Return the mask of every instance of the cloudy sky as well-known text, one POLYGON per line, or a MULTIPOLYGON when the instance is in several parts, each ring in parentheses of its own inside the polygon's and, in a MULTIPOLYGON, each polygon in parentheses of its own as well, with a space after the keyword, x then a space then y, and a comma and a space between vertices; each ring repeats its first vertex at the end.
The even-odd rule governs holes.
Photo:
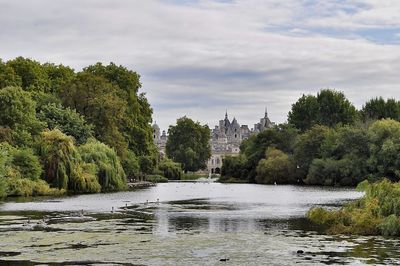
POLYGON ((302 94, 315 93, 322 88, 335 88, 342 91, 358 108, 371 97, 378 96, 400 98, 400 1, 392 0, 286 0, 163 0, 9 0, 0 0, 0 57, 5 61, 21 55, 41 61, 67 64, 78 70, 97 61, 107 63, 111 61, 125 66, 140 73, 143 87, 154 110, 154 118, 161 128, 165 128, 179 117, 186 115, 213 127, 227 110, 231 117, 235 116, 241 124, 253 125, 263 114, 266 105, 272 121, 284 122, 291 105, 302 94))

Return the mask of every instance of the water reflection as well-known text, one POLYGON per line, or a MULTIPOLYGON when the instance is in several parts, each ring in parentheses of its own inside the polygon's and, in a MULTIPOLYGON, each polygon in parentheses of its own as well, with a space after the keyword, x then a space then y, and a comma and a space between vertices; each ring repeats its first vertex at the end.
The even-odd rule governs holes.
POLYGON ((54 199, 50 198, 37 199, 33 202, 7 202, 0 206, 0 265, 30 265, 41 264, 64 265, 68 264, 93 265, 105 264, 118 265, 217 265, 222 263, 236 265, 281 265, 296 264, 300 265, 321 264, 383 264, 392 265, 400 263, 400 240, 396 238, 344 236, 330 236, 321 234, 321 229, 310 223, 303 216, 312 205, 337 206, 348 200, 358 197, 362 194, 346 189, 310 188, 306 187, 205 184, 176 184, 172 183, 137 192, 129 192, 66 197, 54 199), (115 211, 111 213, 111 207, 115 207, 115 211))

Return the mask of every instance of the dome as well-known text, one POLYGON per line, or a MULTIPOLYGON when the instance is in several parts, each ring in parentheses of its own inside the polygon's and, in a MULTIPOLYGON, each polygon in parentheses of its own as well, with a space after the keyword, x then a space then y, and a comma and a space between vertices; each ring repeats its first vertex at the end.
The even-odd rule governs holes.
POLYGON ((160 129, 156 122, 152 125, 152 128, 156 130, 160 130, 160 129))

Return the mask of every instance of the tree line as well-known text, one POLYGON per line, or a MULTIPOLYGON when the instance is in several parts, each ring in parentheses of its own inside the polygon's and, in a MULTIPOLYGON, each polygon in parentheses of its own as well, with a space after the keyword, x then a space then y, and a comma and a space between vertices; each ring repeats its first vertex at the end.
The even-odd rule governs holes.
POLYGON ((321 91, 316 95, 304 95, 293 104, 288 116, 288 122, 266 130, 242 142, 239 156, 228 156, 223 161, 221 181, 230 182, 244 182, 263 183, 323 185, 334 186, 338 185, 347 186, 353 186, 364 180, 375 181, 385 177, 394 181, 400 180, 400 161, 398 155, 400 151, 400 103, 394 99, 373 98, 366 103, 361 110, 357 110, 341 91, 326 89, 321 91))
POLYGON ((81 71, 76 71, 67 66, 48 63, 41 63, 27 58, 19 57, 5 62, 0 59, 0 196, 16 196, 58 194, 66 191, 87 193, 92 192, 121 190, 126 187, 127 178, 135 178, 144 173, 153 173, 158 161, 158 152, 153 142, 151 125, 152 117, 152 110, 144 93, 140 92, 141 84, 139 74, 124 67, 112 63, 105 65, 98 63, 86 67, 81 71))

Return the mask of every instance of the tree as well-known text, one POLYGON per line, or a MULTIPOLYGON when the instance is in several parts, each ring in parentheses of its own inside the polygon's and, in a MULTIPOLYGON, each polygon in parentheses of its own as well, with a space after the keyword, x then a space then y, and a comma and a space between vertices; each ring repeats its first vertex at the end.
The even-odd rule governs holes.
POLYGON ((186 117, 182 117, 177 120, 176 126, 169 126, 169 137, 166 146, 166 150, 167 156, 176 162, 181 163, 185 172, 190 171, 196 171, 200 169, 205 169, 207 160, 211 157, 211 149, 209 141, 210 137, 210 130, 207 125, 199 125, 201 124, 186 117))
POLYGON ((177 180, 181 179, 182 173, 182 169, 180 164, 173 161, 167 158, 164 158, 159 164, 159 170, 163 172, 163 176, 171 180, 177 180))
POLYGON ((76 110, 79 113, 85 117, 88 122, 94 126, 94 136, 99 140, 116 149, 118 155, 124 158, 127 152, 128 144, 120 127, 124 126, 124 118, 127 107, 127 103, 118 96, 118 88, 103 78, 87 73, 80 73, 74 80, 63 88, 60 95, 64 105, 76 110))
POLYGON ((6 64, 0 59, 0 89, 5 87, 12 86, 20 87, 22 85, 22 81, 20 76, 19 76, 15 73, 14 69, 6 64))
POLYGON ((101 187, 97 180, 95 165, 91 164, 83 163, 79 153, 73 141, 72 137, 67 136, 57 129, 50 131, 46 131, 42 133, 38 148, 44 170, 44 179, 53 187, 69 190, 75 192, 99 192, 101 187))
POLYGON ((311 95, 306 95, 302 94, 304 95, 298 99, 296 103, 292 104, 292 108, 288 115, 288 123, 291 124, 302 131, 304 131, 310 128, 317 123, 317 115, 319 107, 318 102, 316 97, 311 95))
POLYGON ((362 117, 365 122, 369 120, 377 120, 386 118, 389 119, 400 120, 400 103, 394 99, 388 99, 386 101, 381 97, 377 98, 374 98, 365 103, 360 112, 362 117))
POLYGON ((117 191, 126 188, 126 177, 120 161, 116 153, 113 149, 106 145, 92 138, 89 142, 79 147, 79 152, 84 162, 89 163, 96 165, 97 179, 102 188, 102 191, 117 191))
POLYGON ((93 126, 89 124, 85 121, 84 117, 75 111, 69 108, 65 108, 61 105, 53 104, 47 104, 49 105, 42 106, 40 111, 38 114, 38 118, 43 122, 45 122, 50 130, 57 128, 61 130, 64 133, 70 136, 73 136, 77 143, 78 144, 83 144, 92 136, 93 132, 93 126))
POLYGON ((317 100, 319 108, 317 115, 317 120, 319 124, 324 125, 331 127, 340 124, 346 125, 353 124, 356 118, 357 113, 355 108, 351 102, 347 99, 343 93, 335 90, 326 89, 320 91, 317 95, 317 100))
POLYGON ((297 171, 300 177, 302 178, 306 177, 310 166, 312 162, 315 158, 321 158, 321 147, 325 140, 327 136, 330 129, 328 127, 319 125, 315 125, 310 129, 303 134, 299 136, 296 142, 294 149, 294 156, 297 167, 297 171))
POLYGON ((250 138, 242 142, 240 149, 240 153, 245 156, 245 161, 244 168, 248 170, 242 172, 243 174, 247 172, 248 176, 247 177, 250 182, 255 182, 256 170, 258 164, 260 160, 265 158, 265 152, 270 146, 288 153, 292 153, 294 144, 297 136, 297 130, 290 125, 285 124, 281 124, 273 128, 268 129, 255 135, 250 136, 250 138))
POLYGON ((26 58, 18 57, 13 60, 7 61, 6 65, 12 68, 17 75, 21 78, 22 84, 22 89, 29 91, 37 90, 42 91, 47 91, 50 86, 49 78, 45 70, 39 62, 26 58))
POLYGON ((139 89, 141 88, 140 75, 122 66, 118 66, 113 63, 105 66, 98 62, 97 64, 84 68, 84 73, 89 73, 94 76, 102 77, 116 87, 118 92, 118 96, 126 102, 125 114, 123 118, 124 122, 120 124, 124 126, 120 128, 123 132, 128 143, 129 148, 135 152, 138 156, 154 156, 156 153, 156 149, 152 137, 152 129, 150 125, 152 121, 152 110, 144 93, 139 93, 139 89))
POLYGON ((256 181, 257 183, 272 184, 276 182, 280 184, 293 183, 294 181, 294 177, 293 173, 295 168, 293 163, 290 159, 288 155, 281 151, 277 149, 273 148, 269 148, 266 153, 266 158, 259 161, 256 172, 257 172, 256 181))
POLYGON ((20 87, 7 87, 0 90, 0 125, 4 127, 8 127, 14 130, 25 130, 33 134, 37 134, 44 128, 44 124, 42 123, 36 118, 35 103, 31 98, 30 93, 23 91, 20 87))
POLYGON ((385 119, 374 122, 368 129, 368 133, 370 144, 370 149, 371 155, 368 161, 371 172, 375 174, 377 178, 386 177, 394 181, 400 181, 400 160, 399 156, 400 150, 400 122, 389 119, 385 119))
POLYGON ((342 92, 336 91, 337 90, 324 89, 319 92, 316 97, 309 95, 303 95, 296 103, 292 105, 292 108, 288 115, 288 122, 302 131, 306 130, 317 124, 323 125, 331 127, 340 124, 346 125, 354 123, 357 113, 355 108, 342 92))

